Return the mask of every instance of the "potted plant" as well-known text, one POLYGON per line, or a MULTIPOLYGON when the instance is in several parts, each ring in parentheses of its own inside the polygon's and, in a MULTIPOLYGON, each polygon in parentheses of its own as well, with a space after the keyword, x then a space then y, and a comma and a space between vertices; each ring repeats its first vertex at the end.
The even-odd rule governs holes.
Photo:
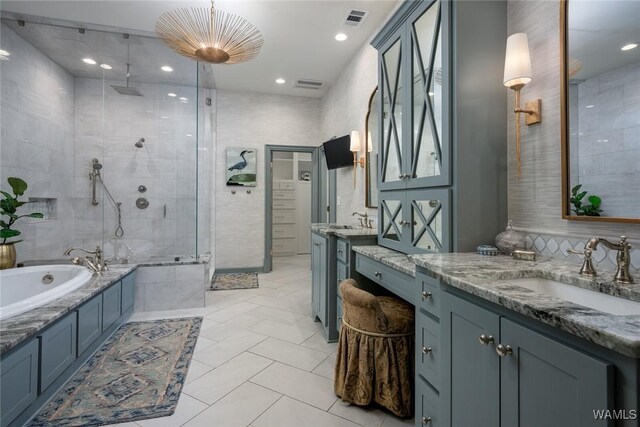
POLYGON ((15 177, 9 177, 7 180, 12 189, 13 195, 4 191, 0 191, 3 197, 0 201, 0 216, 8 218, 0 220, 0 239, 2 240, 0 244, 0 269, 14 268, 16 260, 16 253, 14 245, 22 240, 7 242, 7 240, 18 236, 22 233, 12 227, 17 220, 24 217, 37 218, 43 218, 43 213, 34 213, 19 215, 16 212, 18 208, 30 202, 19 201, 18 197, 23 195, 28 187, 27 183, 22 179, 15 177))

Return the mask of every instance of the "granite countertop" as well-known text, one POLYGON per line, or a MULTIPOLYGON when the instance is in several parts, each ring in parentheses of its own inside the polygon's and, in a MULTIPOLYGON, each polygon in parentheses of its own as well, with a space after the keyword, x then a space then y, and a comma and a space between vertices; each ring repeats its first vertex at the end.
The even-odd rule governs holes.
POLYGON ((415 277, 416 271, 416 266, 409 258, 406 254, 389 249, 388 248, 376 245, 372 245, 368 246, 353 246, 352 250, 357 253, 361 254, 397 270, 415 277))
MULTIPOLYGON (((334 235, 338 237, 349 239, 349 238, 358 237, 377 236, 377 228, 371 229, 360 227, 346 228, 338 228, 346 225, 334 224, 318 223, 316 224, 311 224, 311 231, 326 236, 330 236, 334 235)), ((353 227, 351 226, 345 226, 348 227, 353 227)))
POLYGON ((613 271, 600 272, 596 279, 579 275, 579 265, 550 259, 540 259, 536 261, 518 261, 506 256, 489 257, 470 253, 452 253, 450 254, 435 254, 409 255, 409 259, 417 265, 426 269, 429 275, 449 285, 562 330, 585 340, 634 358, 640 358, 640 315, 614 315, 549 296, 518 286, 496 280, 529 277, 540 277, 559 281, 635 301, 640 301, 640 284, 622 285, 606 280, 613 277, 613 271))
POLYGON ((0 355, 3 355, 21 343, 34 336, 45 327, 72 311, 86 301, 90 299, 121 278, 138 267, 134 264, 129 265, 116 265, 110 266, 108 271, 104 272, 101 276, 93 276, 88 283, 76 290, 54 301, 29 311, 9 318, 0 322, 0 355))

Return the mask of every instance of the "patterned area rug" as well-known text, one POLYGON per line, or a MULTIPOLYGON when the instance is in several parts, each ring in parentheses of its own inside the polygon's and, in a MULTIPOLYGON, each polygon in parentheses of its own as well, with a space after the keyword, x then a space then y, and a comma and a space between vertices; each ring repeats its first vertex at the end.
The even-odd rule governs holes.
POLYGON ((80 369, 34 419, 28 426, 95 426, 133 421, 170 415, 174 413, 189 366, 203 318, 182 318, 124 324, 80 369))
POLYGON ((215 275, 211 284, 210 290, 221 290, 244 289, 258 288, 259 286, 257 273, 224 273, 215 275))

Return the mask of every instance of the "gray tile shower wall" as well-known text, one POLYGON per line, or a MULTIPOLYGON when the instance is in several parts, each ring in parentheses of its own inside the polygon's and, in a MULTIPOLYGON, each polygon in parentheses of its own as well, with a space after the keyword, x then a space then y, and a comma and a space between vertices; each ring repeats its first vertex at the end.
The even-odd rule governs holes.
MULTIPOLYGON (((508 1, 508 34, 527 32, 529 39, 533 76, 533 81, 523 88, 522 101, 542 97, 543 107, 542 123, 531 126, 522 126, 522 177, 516 177, 515 158, 515 114, 509 114, 508 139, 509 168, 508 199, 509 217, 513 219, 518 229, 532 235, 535 242, 538 236, 546 236, 541 239, 547 242, 551 236, 554 242, 549 249, 545 244, 542 252, 558 247, 566 240, 578 243, 596 235, 612 239, 624 234, 629 236, 634 247, 640 247, 640 224, 606 223, 594 223, 583 221, 568 221, 561 218, 561 137, 560 94, 559 3, 542 0, 508 1)), ((636 250, 633 256, 637 268, 639 255, 636 250)), ((512 105, 514 95, 510 93, 508 103, 512 105)))
POLYGON ((1 129, 0 184, 3 190, 10 190, 6 182, 7 177, 14 176, 24 179, 30 185, 24 197, 56 198, 55 219, 44 221, 22 220, 15 227, 22 232, 23 242, 17 247, 18 261, 33 259, 48 259, 60 257, 64 248, 72 244, 75 219, 73 199, 74 119, 74 77, 16 34, 3 23, 0 23, 0 36, 3 49, 11 53, 9 58, 0 62, 2 78, 0 124, 1 129))

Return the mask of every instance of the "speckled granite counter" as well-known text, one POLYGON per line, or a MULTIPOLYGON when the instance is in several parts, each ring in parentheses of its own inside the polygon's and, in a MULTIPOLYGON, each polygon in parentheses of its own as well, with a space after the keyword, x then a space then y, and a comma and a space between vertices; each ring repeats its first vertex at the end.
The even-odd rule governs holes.
POLYGON ((101 276, 93 276, 89 282, 78 289, 52 302, 22 314, 14 316, 0 322, 0 355, 3 355, 21 343, 34 336, 45 327, 73 310, 86 301, 98 294, 110 285, 118 281, 124 276, 138 267, 134 264, 129 265, 118 265, 110 266, 110 269, 101 276))
POLYGON ((613 272, 601 271, 597 278, 589 278, 579 275, 579 265, 548 259, 542 259, 534 262, 526 261, 517 261, 505 256, 489 257, 469 253, 447 254, 409 255, 409 259, 417 265, 426 269, 428 274, 449 285, 562 330, 586 340, 634 358, 640 358, 640 315, 620 316, 607 313, 535 292, 525 288, 495 281, 502 279, 526 277, 542 277, 567 283, 640 302, 640 284, 628 285, 620 285, 606 281, 613 276, 613 272))
POLYGON ((408 255, 377 245, 371 245, 369 246, 353 246, 352 249, 355 252, 366 256, 381 263, 389 266, 397 270, 415 277, 416 266, 408 257, 408 255))
POLYGON ((338 228, 341 227, 345 227, 342 225, 321 223, 319 224, 311 224, 311 231, 325 236, 330 236, 334 235, 338 237, 345 238, 349 238, 365 236, 377 236, 377 229, 369 229, 360 227, 352 228, 338 228))

